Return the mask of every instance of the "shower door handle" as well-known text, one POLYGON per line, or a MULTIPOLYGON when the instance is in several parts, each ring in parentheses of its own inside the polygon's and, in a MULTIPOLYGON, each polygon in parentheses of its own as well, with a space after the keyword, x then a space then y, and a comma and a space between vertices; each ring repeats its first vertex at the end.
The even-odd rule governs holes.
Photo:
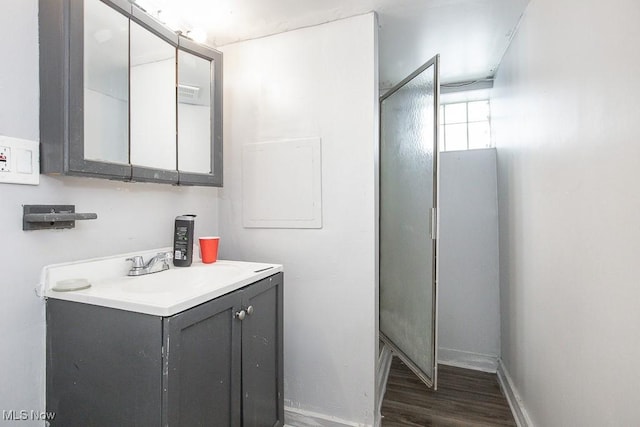
POLYGON ((430 208, 429 210, 430 220, 429 222, 430 226, 430 231, 429 229, 431 239, 436 241, 437 237, 437 209, 435 208, 430 208))

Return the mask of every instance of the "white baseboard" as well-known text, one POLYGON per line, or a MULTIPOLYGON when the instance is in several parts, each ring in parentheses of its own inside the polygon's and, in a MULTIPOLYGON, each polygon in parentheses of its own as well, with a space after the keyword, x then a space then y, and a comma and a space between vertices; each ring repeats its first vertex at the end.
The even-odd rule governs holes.
POLYGON ((495 373, 497 372, 498 364, 498 356, 463 351, 459 350, 444 348, 440 347, 438 350, 438 363, 440 364, 475 370, 486 372, 495 373))
POLYGON ((518 427, 535 427, 531 420, 516 387, 515 386, 512 379, 502 361, 499 359, 497 372, 498 380, 502 390, 508 402, 518 427))
POLYGON ((290 407, 285 407, 285 426, 292 427, 364 427, 366 425, 345 420, 332 416, 290 407))
POLYGON ((388 346, 384 345, 383 346, 378 359, 376 378, 376 410, 374 424, 375 427, 380 427, 381 423, 381 409, 386 389, 387 382, 392 361, 393 355, 388 346))

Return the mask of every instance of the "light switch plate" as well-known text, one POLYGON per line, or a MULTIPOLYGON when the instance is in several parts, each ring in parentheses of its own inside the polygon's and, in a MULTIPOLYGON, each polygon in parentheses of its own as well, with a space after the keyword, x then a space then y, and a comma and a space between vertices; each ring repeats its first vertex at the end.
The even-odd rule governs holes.
POLYGON ((0 184, 16 184, 39 185, 39 142, 0 135, 0 184))
POLYGON ((5 146, 0 146, 0 172, 10 172, 11 160, 11 151, 9 147, 5 146))

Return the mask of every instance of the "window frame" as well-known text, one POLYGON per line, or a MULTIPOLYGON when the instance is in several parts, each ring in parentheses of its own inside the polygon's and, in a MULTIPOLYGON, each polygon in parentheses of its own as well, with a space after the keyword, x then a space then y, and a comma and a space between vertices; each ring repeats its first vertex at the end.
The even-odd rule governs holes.
POLYGON ((477 149, 482 149, 480 148, 470 148, 469 144, 470 142, 469 124, 478 123, 487 123, 489 131, 489 144, 485 147, 481 148, 492 148, 491 133, 491 116, 490 99, 480 99, 478 100, 453 102, 447 103, 442 103, 440 106, 440 122, 438 148, 440 152, 451 151, 459 151, 477 149), (459 125, 464 123, 466 134, 465 143, 465 148, 451 149, 447 149, 447 126, 455 125, 459 125), (488 110, 487 119, 485 120, 469 120, 469 103, 486 102, 488 110), (453 105, 459 105, 464 103, 465 117, 465 121, 447 122, 446 115, 446 106, 453 105))

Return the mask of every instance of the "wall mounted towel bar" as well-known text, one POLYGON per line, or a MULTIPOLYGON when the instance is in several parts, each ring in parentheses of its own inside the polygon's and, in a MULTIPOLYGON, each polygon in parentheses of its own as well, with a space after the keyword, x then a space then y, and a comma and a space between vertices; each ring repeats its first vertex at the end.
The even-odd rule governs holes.
POLYGON ((23 205, 23 230, 61 229, 74 228, 76 220, 88 220, 97 219, 97 213, 75 213, 75 205, 23 205))

